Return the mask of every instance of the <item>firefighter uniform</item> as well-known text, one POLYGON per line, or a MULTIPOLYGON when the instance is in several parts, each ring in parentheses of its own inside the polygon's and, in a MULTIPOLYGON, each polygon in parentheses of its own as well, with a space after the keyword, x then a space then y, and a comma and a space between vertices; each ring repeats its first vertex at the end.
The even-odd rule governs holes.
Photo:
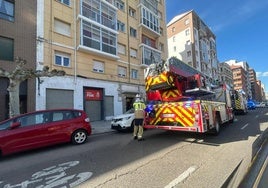
POLYGON ((144 111, 146 106, 145 105, 143 101, 138 97, 136 97, 136 99, 134 103, 133 104, 135 117, 134 130, 133 135, 134 139, 143 140, 143 127, 144 113, 145 113, 144 111))

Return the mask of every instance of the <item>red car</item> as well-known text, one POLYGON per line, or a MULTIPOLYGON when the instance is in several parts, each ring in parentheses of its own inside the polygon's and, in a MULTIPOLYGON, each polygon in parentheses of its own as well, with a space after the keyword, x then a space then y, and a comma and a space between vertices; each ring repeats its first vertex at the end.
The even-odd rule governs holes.
POLYGON ((32 149, 66 142, 71 142, 74 144, 82 144, 86 142, 87 138, 91 133, 91 127, 89 119, 84 111, 80 110, 70 109, 58 109, 54 110, 47 110, 37 111, 17 116, 7 120, 0 122, 0 154, 5 155, 13 153, 32 149))

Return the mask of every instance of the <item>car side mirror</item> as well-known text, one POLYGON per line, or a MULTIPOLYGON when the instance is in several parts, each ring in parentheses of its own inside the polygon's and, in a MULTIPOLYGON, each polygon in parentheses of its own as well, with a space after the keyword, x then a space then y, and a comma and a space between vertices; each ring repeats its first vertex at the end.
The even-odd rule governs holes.
POLYGON ((20 126, 22 124, 19 122, 15 122, 11 124, 10 129, 14 129, 20 126))

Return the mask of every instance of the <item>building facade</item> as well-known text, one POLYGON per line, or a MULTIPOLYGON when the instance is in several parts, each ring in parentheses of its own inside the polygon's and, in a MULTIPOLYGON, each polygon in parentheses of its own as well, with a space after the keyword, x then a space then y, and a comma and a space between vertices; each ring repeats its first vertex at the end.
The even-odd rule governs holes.
POLYGON ((249 69, 250 81, 251 85, 252 99, 256 101, 258 101, 257 98, 258 100, 259 96, 261 96, 259 87, 257 83, 257 78, 255 70, 252 68, 249 69))
MULTIPOLYGON (((236 84, 243 84, 243 86, 236 86, 243 88, 244 92, 246 93, 248 98, 252 98, 251 84, 250 79, 250 75, 249 68, 250 70, 249 64, 245 61, 230 60, 228 61, 224 62, 228 64, 232 67, 240 67, 245 70, 243 72, 241 69, 241 79, 239 82, 239 74, 238 76, 235 72, 233 75, 234 75, 234 82, 236 82, 236 84), (245 77, 244 79, 244 75, 245 73, 245 77)), ((237 69, 233 69, 233 68, 231 69, 237 71, 237 69)), ((234 84, 235 86, 235 83, 234 84)))
POLYGON ((43 78, 37 83, 36 104, 36 109, 47 109, 61 107, 66 107, 82 109, 86 111, 92 121, 110 119, 112 116, 120 114, 131 108, 134 97, 138 93, 145 97, 144 80, 144 68, 154 61, 159 61, 167 59, 167 49, 165 22, 165 0, 147 0, 131 1, 125 0, 38 0, 37 31, 37 68, 41 69, 45 64, 52 69, 64 70, 67 76, 61 77, 43 78))
MULTIPOLYGON (((25 1, 15 0, 1 0, 0 3, 0 68, 10 72, 14 70, 16 65, 14 61, 14 57, 21 57, 27 61, 26 68, 33 69, 35 70, 36 64, 36 24, 37 4, 36 0, 29 0, 25 1)), ((35 110, 35 79, 30 79, 20 84, 20 112, 23 113, 35 110)), ((7 89, 9 84, 9 80, 4 77, 0 77, 0 121, 4 119, 8 118, 9 108, 9 95, 7 89)))
POLYGON ((216 47, 216 37, 213 33, 200 17, 192 10, 181 14, 173 18, 167 25, 168 49, 168 57, 176 57, 191 66, 205 74, 212 82, 219 79, 218 68, 218 63, 216 47))
POLYGON ((220 82, 228 85, 233 88, 233 75, 231 67, 226 63, 221 63, 217 64, 219 65, 220 82))
POLYGON ((247 92, 246 93, 247 89, 247 74, 245 70, 242 66, 236 65, 231 65, 231 67, 233 75, 233 81, 234 89, 237 90, 241 90, 245 92, 248 99, 249 98, 250 98, 247 92))

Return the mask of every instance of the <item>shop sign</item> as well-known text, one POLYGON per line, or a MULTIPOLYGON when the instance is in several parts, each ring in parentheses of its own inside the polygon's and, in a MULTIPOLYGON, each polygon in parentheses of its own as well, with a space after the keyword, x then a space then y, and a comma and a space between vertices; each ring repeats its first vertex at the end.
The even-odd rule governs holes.
POLYGON ((102 100, 102 91, 100 90, 92 89, 89 89, 85 90, 85 99, 88 100, 102 100))

